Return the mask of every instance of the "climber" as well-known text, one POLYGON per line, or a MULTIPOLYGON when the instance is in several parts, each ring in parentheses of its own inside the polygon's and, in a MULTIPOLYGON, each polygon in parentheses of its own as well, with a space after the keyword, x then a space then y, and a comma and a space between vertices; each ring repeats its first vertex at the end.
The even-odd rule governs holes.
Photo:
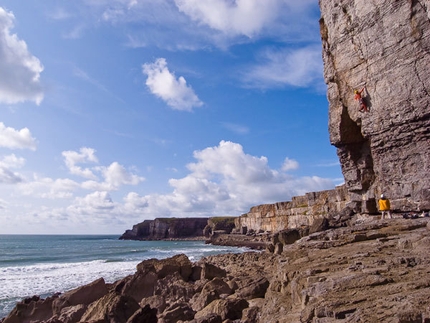
POLYGON ((389 199, 386 198, 384 194, 381 194, 381 198, 379 201, 379 208, 382 214, 381 219, 385 219, 384 218, 387 213, 387 217, 391 219, 392 217, 390 209, 391 209, 390 203, 389 199))
POLYGON ((363 87, 360 91, 356 90, 354 92, 354 99, 358 101, 359 103, 360 108, 359 111, 362 112, 364 111, 367 112, 369 111, 367 106, 363 99, 362 94, 365 89, 365 87, 363 87))

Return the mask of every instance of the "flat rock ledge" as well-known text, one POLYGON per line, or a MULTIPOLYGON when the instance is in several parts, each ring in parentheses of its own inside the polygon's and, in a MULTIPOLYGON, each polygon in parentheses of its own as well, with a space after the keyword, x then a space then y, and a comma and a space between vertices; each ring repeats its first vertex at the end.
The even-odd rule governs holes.
POLYGON ((55 323, 96 322, 128 323, 153 322, 227 323, 231 322, 260 323, 312 322, 316 323, 335 322, 369 322, 430 323, 430 218, 415 219, 367 220, 352 226, 315 232, 300 238, 292 243, 285 243, 285 237, 278 236, 277 252, 253 251, 237 254, 228 254, 206 257, 193 264, 184 254, 162 260, 150 259, 138 264, 136 273, 109 285, 101 278, 92 283, 67 292, 43 299, 35 295, 18 303, 8 316, 0 321, 4 323, 37 322, 55 323))

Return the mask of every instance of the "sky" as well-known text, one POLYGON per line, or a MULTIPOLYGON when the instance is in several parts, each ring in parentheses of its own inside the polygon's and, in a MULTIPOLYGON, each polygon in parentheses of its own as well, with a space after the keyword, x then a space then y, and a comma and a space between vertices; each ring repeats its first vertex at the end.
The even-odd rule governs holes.
POLYGON ((344 182, 335 148, 330 145, 328 130, 328 105, 324 81, 318 20, 321 14, 316 0, 27 0, 0 0, 0 234, 120 234, 143 220, 161 217, 190 217, 239 216, 257 205, 291 200, 293 196, 332 188, 344 182))

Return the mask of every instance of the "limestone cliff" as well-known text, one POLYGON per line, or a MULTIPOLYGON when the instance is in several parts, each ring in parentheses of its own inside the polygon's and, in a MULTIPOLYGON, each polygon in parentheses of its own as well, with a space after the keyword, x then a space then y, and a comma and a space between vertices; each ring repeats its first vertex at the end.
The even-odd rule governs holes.
POLYGON ((296 196, 292 198, 292 201, 280 202, 273 204, 266 204, 252 207, 248 213, 244 214, 235 220, 235 228, 243 233, 247 230, 257 230, 276 232, 286 229, 299 228, 303 226, 311 226, 316 219, 324 218, 329 218, 333 220, 342 221, 341 217, 349 201, 349 196, 345 186, 340 186, 335 189, 317 192, 307 193, 302 196, 296 196))
POLYGON ((133 226, 132 230, 128 230, 119 238, 123 240, 152 240, 175 239, 179 239, 199 237, 203 237, 203 230, 206 226, 208 222, 208 218, 159 218, 152 220, 146 220, 133 226))
POLYGON ((429 75, 430 57, 430 0, 383 0, 377 1, 353 0, 320 0, 321 15, 320 26, 323 49, 324 75, 328 88, 327 92, 329 103, 329 129, 331 143, 336 146, 346 184, 357 212, 372 213, 376 211, 376 201, 381 193, 385 193, 391 200, 393 209, 400 211, 430 210, 430 180, 429 171, 430 149, 430 79, 429 75), (364 99, 370 110, 369 112, 360 112, 353 91, 364 88, 364 99))
MULTIPOLYGON (((247 213, 236 219, 235 226, 237 232, 246 229, 269 231, 273 232, 312 225, 314 221, 323 217, 329 219, 331 227, 344 224, 352 214, 377 214, 377 201, 381 193, 385 193, 390 200, 394 211, 399 212, 430 210, 430 178, 429 174, 430 146, 430 79, 429 75, 430 57, 430 0, 382 0, 378 1, 352 0, 320 0, 321 15, 320 24, 324 70, 329 106, 329 130, 331 143, 336 147, 345 181, 345 186, 329 191, 309 193, 303 196, 293 197, 292 201, 255 206, 247 213), (363 90, 363 98, 369 112, 360 112, 358 103, 354 98, 354 90, 363 90)), ((131 230, 129 234, 145 229, 145 224, 131 230)))
POLYGON ((273 232, 312 225, 315 220, 324 217, 340 225, 352 214, 368 213, 377 214, 377 200, 382 192, 389 197, 394 211, 400 212, 430 210, 430 178, 429 174, 430 146, 430 11, 430 0, 383 0, 379 1, 351 0, 320 0, 321 15, 320 24, 325 79, 329 104, 329 130, 331 143, 336 147, 346 185, 331 191, 316 192, 293 198, 291 202, 283 202, 256 206, 236 220, 236 230, 253 229, 273 232), (362 96, 369 112, 359 112, 359 103, 354 99, 354 90, 363 90, 362 96))

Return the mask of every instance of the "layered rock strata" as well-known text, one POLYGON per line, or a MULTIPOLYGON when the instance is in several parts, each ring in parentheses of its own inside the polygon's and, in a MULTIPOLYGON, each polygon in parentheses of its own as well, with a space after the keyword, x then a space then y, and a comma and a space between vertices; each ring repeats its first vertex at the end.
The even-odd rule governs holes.
POLYGON ((377 211, 377 200, 382 192, 391 199, 393 209, 399 211, 417 211, 430 209, 430 79, 429 75, 430 57, 430 0, 407 0, 403 1, 383 0, 378 1, 320 0, 321 15, 320 26, 323 49, 324 74, 328 89, 330 142, 336 146, 347 188, 358 212, 371 213, 377 211), (370 111, 360 113, 358 102, 354 100, 354 90, 364 89, 363 98, 370 111))
POLYGON ((349 202, 349 195, 346 187, 342 185, 332 190, 308 193, 302 196, 296 196, 292 198, 292 201, 282 202, 271 204, 266 204, 252 207, 248 213, 242 215, 235 220, 235 227, 238 232, 245 233, 249 230, 275 232, 287 229, 299 228, 303 226, 310 226, 317 220, 323 218, 339 219, 347 206, 349 202))
POLYGON ((181 239, 189 239, 196 238, 203 239, 203 231, 208 223, 208 218, 158 218, 153 220, 146 220, 133 226, 132 230, 128 230, 119 238, 123 240, 158 240, 181 239))
MULTIPOLYGON (((80 288, 44 299, 35 296, 20 303, 1 323, 41 322, 58 323, 96 322, 135 323, 205 323, 209 322, 274 323, 300 322, 313 323, 340 322, 380 322, 401 323, 430 322, 430 256, 428 252, 430 241, 430 218, 410 220, 400 219, 380 221, 369 218, 363 218, 352 226, 313 233, 290 244, 286 244, 279 253, 257 252, 212 256, 193 263, 183 254, 162 260, 150 259, 139 264, 135 274, 108 285, 101 279, 80 288)), ((285 238, 278 237, 279 242, 285 238)))

